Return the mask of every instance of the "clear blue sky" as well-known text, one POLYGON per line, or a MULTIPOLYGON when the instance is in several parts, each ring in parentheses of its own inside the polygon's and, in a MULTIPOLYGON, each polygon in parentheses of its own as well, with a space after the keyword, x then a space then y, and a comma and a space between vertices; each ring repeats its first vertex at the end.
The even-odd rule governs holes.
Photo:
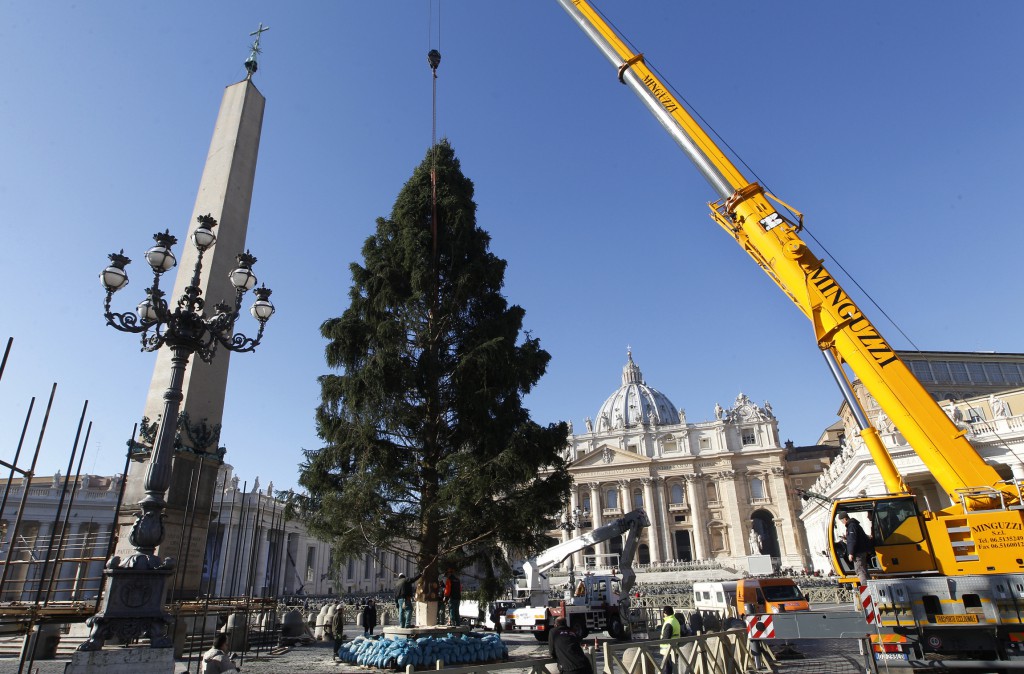
MULTIPOLYGON (((537 422, 572 420, 578 430, 619 384, 627 344, 648 381, 699 422, 742 392, 774 405, 782 438, 809 445, 831 421, 840 403, 804 318, 707 215, 710 188, 554 0, 491 2, 447 0, 430 40, 429 2, 3 2, 0 38, 0 266, 7 280, 0 310, 0 347, 13 335, 15 347, 0 389, 0 457, 10 460, 30 396, 44 401, 52 381, 60 384, 39 471, 63 470, 84 399, 94 425, 86 472, 120 471, 125 441, 142 413, 155 356, 139 352, 137 338, 104 326, 99 274, 109 252, 125 248, 134 282, 114 299, 117 310, 134 308, 147 284, 142 254, 157 230, 185 233, 224 86, 243 79, 250 30, 267 23, 257 85, 268 100, 247 241, 278 310, 257 353, 232 357, 222 440, 242 479, 293 486, 301 449, 319 446, 312 418, 325 365, 318 325, 346 308, 350 264, 429 146, 431 135, 429 48, 440 47, 438 131, 449 138, 476 190, 479 224, 491 233, 493 252, 509 261, 506 295, 526 309, 525 325, 553 356, 548 373, 527 400, 537 422)), ((1024 101, 1019 73, 1024 4, 1017 2, 689 2, 605 0, 598 5, 658 71, 692 103, 777 195, 805 213, 809 228, 921 349, 1023 351, 1019 259, 1024 238, 1019 207, 1024 101)), ((893 346, 909 349, 907 340, 869 308, 893 346)))

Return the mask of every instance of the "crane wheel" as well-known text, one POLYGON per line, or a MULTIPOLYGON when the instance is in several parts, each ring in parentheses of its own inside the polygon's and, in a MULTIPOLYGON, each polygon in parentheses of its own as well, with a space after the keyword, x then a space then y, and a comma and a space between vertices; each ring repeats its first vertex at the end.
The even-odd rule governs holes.
POLYGON ((607 633, 614 639, 622 641, 623 640, 628 640, 629 637, 621 618, 616 616, 609 620, 607 628, 607 633))

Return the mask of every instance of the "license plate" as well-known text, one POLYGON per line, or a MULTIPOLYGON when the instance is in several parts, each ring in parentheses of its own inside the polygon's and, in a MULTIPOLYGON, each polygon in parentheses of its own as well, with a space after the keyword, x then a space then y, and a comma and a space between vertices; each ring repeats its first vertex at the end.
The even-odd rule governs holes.
POLYGON ((979 622, 977 614, 963 614, 961 615, 934 615, 934 622, 937 624, 975 624, 979 622))
POLYGON ((898 652, 896 653, 875 653, 874 656, 876 661, 908 660, 908 655, 904 652, 898 652))

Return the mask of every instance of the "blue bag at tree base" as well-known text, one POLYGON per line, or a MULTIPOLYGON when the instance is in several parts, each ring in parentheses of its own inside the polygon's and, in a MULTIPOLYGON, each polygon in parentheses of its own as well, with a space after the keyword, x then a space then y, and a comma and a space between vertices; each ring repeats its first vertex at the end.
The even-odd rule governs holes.
POLYGON ((446 664, 467 664, 508 659, 508 648, 497 635, 480 636, 473 634, 456 637, 451 635, 442 638, 422 637, 415 640, 378 638, 368 639, 360 637, 339 647, 337 654, 342 661, 377 668, 405 667, 410 664, 416 667, 431 667, 439 660, 446 664))

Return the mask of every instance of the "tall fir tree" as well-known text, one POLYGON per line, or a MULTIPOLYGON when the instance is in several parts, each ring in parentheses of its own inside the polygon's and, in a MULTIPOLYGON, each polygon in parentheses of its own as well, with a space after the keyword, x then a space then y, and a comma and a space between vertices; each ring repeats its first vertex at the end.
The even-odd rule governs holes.
MULTIPOLYGON (((350 306, 341 316, 323 322, 327 364, 339 373, 321 376, 322 402, 317 411, 318 434, 325 444, 319 450, 307 451, 299 479, 308 492, 303 510, 310 530, 331 540, 338 560, 384 551, 414 554, 425 581, 435 579, 447 567, 462 569, 476 562, 485 573, 480 584, 485 596, 498 596, 511 571, 504 550, 535 551, 550 542, 544 531, 551 530, 567 496, 571 480, 560 452, 566 445, 567 424, 538 425, 521 401, 545 372, 550 356, 523 327, 524 310, 501 295, 506 262, 489 251, 490 236, 476 225, 473 183, 465 176, 448 141, 435 144, 398 195, 389 218, 379 218, 362 251, 364 265, 351 264, 350 306), (436 212, 432 207, 432 167, 436 174, 436 212)), ((422 587, 428 599, 437 588, 427 581, 422 587)))

